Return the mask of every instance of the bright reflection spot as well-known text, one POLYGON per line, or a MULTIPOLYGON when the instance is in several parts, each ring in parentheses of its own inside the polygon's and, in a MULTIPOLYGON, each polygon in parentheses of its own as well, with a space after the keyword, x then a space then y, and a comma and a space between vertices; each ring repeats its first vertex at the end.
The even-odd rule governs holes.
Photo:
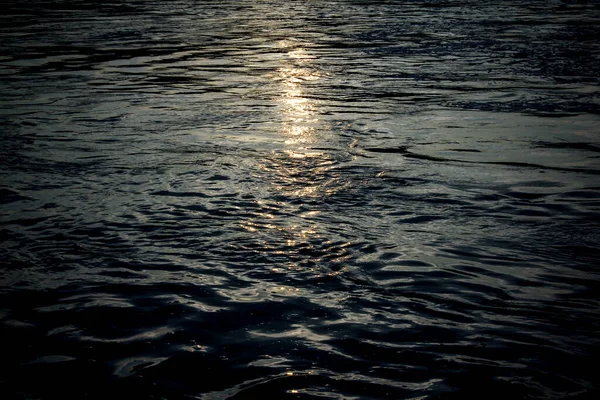
POLYGON ((283 134, 287 136, 286 144, 301 144, 315 142, 315 125, 320 121, 315 117, 319 108, 314 100, 310 99, 305 91, 307 85, 314 83, 322 78, 322 73, 313 65, 316 57, 312 55, 304 48, 299 46, 298 42, 290 40, 283 40, 278 43, 280 48, 287 50, 287 65, 279 68, 275 78, 281 83, 282 92, 280 99, 282 104, 283 118, 283 134))
MULTIPOLYGON (((272 119, 277 121, 277 132, 285 146, 283 150, 274 152, 261 163, 262 172, 271 184, 270 190, 278 193, 278 201, 258 201, 258 208, 250 218, 240 222, 241 228, 252 233, 252 241, 247 246, 261 257, 271 257, 278 262, 272 264, 270 271, 277 274, 307 274, 313 277, 335 276, 347 270, 341 266, 333 271, 323 269, 323 265, 333 262, 344 263, 347 252, 344 248, 335 250, 339 256, 335 257, 328 249, 328 241, 321 237, 322 228, 319 221, 321 210, 310 210, 311 204, 300 206, 296 199, 312 198, 316 199, 329 197, 345 187, 338 175, 333 169, 337 161, 333 158, 326 142, 332 138, 331 129, 323 119, 320 100, 327 74, 320 66, 318 58, 313 54, 309 43, 290 39, 278 41, 277 45, 282 52, 281 65, 269 78, 277 94, 273 98, 275 105, 272 119)), ((270 291, 274 296, 296 296, 298 288, 282 287, 270 291)))

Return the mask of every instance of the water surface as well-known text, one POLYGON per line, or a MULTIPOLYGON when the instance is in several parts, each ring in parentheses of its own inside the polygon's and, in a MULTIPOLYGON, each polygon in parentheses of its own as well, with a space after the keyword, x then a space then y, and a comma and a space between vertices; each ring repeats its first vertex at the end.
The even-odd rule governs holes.
POLYGON ((245 398, 436 399, 501 396, 536 399, 591 398, 598 388, 594 366, 598 355, 600 264, 600 158, 599 115, 600 47, 596 39, 600 8, 596 1, 498 1, 493 4, 469 1, 183 1, 92 2, 84 1, 9 2, 0 20, 0 309, 2 364, 1 391, 14 399, 78 398, 205 399, 245 398))

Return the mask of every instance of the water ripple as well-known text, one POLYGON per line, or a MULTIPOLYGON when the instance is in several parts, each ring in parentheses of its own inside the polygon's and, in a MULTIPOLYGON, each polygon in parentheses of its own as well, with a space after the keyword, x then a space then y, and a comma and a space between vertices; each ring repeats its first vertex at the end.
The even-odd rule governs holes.
POLYGON ((590 398, 599 388, 592 365, 599 346, 598 219, 600 210, 598 116, 599 49, 595 33, 600 11, 595 1, 510 2, 364 1, 188 1, 82 2, 6 2, 0 25, 0 322, 3 334, 2 391, 12 398, 104 398, 111 396, 146 399, 235 398, 482 398, 494 392, 509 398, 590 398))

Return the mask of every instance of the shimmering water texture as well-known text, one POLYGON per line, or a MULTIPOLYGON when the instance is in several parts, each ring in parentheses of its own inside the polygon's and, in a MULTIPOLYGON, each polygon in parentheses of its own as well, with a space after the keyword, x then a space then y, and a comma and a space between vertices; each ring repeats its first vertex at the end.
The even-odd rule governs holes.
POLYGON ((594 399, 598 389, 600 257, 599 6, 597 1, 260 1, 49 1, 4 2, 0 20, 0 366, 0 396, 4 399, 492 399, 594 399))

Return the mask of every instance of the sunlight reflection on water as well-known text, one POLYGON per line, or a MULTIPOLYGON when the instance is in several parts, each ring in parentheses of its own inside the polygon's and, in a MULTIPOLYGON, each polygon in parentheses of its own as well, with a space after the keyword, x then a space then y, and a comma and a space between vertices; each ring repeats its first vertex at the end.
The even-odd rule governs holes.
POLYGON ((82 380, 86 387, 108 386, 98 397, 155 398, 257 398, 287 395, 327 398, 415 398, 472 388, 473 378, 509 398, 550 398, 575 393, 595 381, 587 367, 597 328, 598 189, 597 43, 592 41, 598 8, 573 2, 526 2, 336 1, 180 1, 94 2, 82 0, 67 14, 68 2, 50 1, 14 2, 12 14, 0 15, 2 119, 0 243, 2 322, 9 338, 2 341, 10 389, 29 398, 60 397, 69 387, 73 398, 82 398, 69 382, 82 380))
MULTIPOLYGON (((278 74, 277 78, 281 84, 282 93, 278 100, 282 105, 282 119, 283 123, 282 134, 287 137, 285 144, 306 144, 313 143, 317 140, 315 136, 319 123, 318 115, 319 111, 317 102, 307 97, 305 86, 306 82, 321 80, 321 75, 314 65, 314 57, 311 57, 306 49, 293 46, 287 53, 287 58, 283 60, 286 65, 278 69, 278 74)), ((291 44, 286 41, 281 41, 280 46, 285 49, 291 44)))

